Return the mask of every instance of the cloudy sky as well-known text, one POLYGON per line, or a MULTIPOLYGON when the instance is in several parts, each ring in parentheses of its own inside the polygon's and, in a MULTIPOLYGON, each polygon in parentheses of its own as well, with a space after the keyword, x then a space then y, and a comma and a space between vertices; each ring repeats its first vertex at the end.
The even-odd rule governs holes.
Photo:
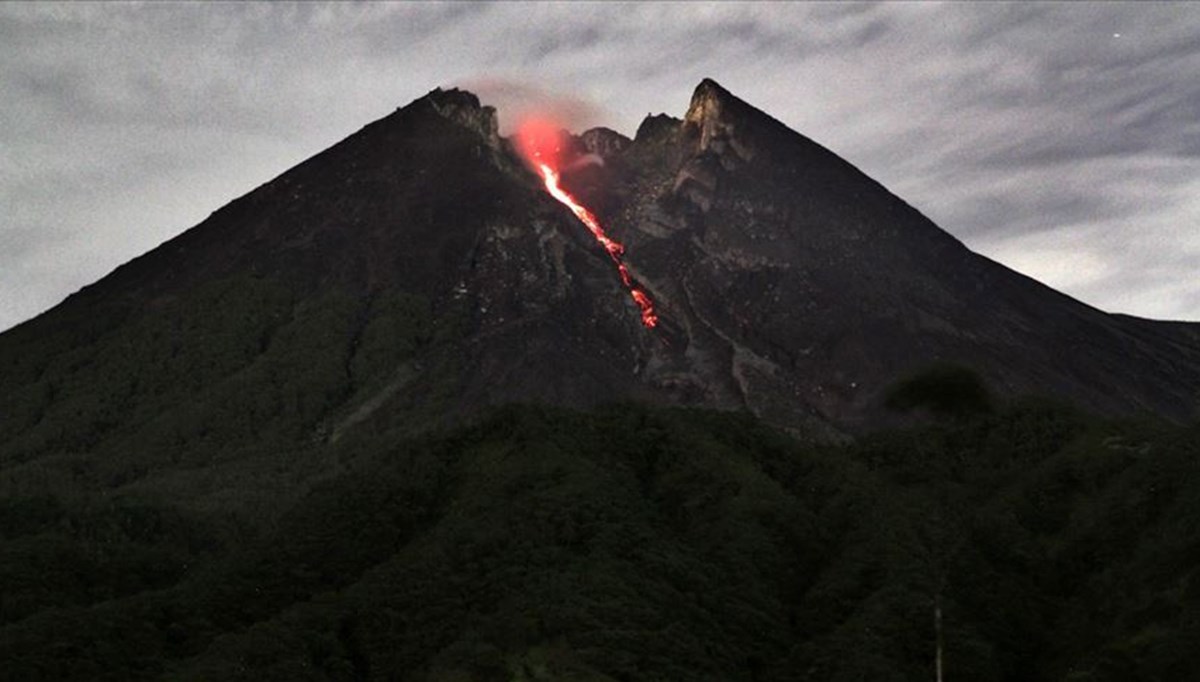
POLYGON ((706 76, 856 164, 974 249, 1102 309, 1159 318, 1200 319, 1200 4, 1086 2, 1048 3, 713 4, 439 3, 238 4, 169 2, 143 4, 0 3, 0 330, 33 316, 117 266, 201 221, 213 210, 437 86, 466 86, 499 107, 503 129, 523 95, 572 101, 579 126, 603 124, 630 135, 648 112, 682 116, 694 86, 706 76))

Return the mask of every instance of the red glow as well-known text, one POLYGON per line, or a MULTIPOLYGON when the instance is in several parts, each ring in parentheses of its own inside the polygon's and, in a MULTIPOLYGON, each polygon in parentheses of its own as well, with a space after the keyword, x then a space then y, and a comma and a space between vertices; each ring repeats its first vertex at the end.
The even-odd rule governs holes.
POLYGON ((655 327, 658 321, 653 302, 647 293, 635 284, 622 259, 624 246, 607 235, 596 216, 560 185, 560 170, 562 158, 562 135, 558 126, 545 119, 527 119, 518 129, 516 139, 518 150, 524 158, 542 178, 546 189, 551 196, 569 208, 604 248, 616 266, 622 282, 639 308, 643 325, 649 328, 655 327))

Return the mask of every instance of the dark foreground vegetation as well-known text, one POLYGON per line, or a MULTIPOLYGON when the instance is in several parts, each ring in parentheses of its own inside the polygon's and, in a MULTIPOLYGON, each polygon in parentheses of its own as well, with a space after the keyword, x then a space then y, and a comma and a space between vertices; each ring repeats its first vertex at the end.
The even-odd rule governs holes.
POLYGON ((312 487, 271 523, 257 526, 226 512, 181 505, 154 491, 7 497, 0 504, 0 677, 12 680, 933 680, 937 639, 934 610, 941 608, 944 675, 949 680, 1179 680, 1195 678, 1200 658, 1200 430, 1149 421, 1099 421, 1058 405, 1030 403, 966 414, 929 426, 875 435, 850 446, 809 447, 738 414, 619 406, 587 414, 527 406, 501 409, 470 427, 399 441, 382 432, 343 445, 339 473, 312 487))

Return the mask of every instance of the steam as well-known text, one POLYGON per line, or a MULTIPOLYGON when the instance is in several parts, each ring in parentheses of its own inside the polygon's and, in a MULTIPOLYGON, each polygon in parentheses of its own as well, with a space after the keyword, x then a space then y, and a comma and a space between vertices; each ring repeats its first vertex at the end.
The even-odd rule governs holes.
POLYGON ((586 166, 593 165, 604 166, 605 163, 602 157, 594 153, 588 153, 579 156, 563 167, 564 172, 577 170, 586 166))
POLYGON ((470 80, 458 84, 463 88, 477 95, 483 104, 494 106, 497 111, 500 135, 509 136, 518 130, 524 121, 534 117, 552 120, 562 127, 578 133, 598 125, 605 119, 603 110, 599 105, 576 95, 553 92, 538 85, 507 79, 490 77, 470 80))

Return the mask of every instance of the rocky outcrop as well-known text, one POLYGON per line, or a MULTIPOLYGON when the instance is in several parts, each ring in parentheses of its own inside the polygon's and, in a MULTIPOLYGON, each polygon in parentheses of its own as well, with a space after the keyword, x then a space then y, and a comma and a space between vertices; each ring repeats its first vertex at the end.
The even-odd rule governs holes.
POLYGON ((498 121, 495 108, 491 106, 482 106, 478 98, 472 93, 454 88, 447 90, 437 89, 431 91, 424 100, 441 115, 477 134, 493 147, 499 147, 498 121))
POLYGON ((603 127, 596 127, 588 130, 579 135, 580 142, 585 150, 589 153, 595 154, 604 159, 612 158, 620 154, 632 143, 630 139, 613 130, 603 127))
POLYGON ((747 117, 746 105, 710 79, 705 79, 696 89, 684 118, 684 130, 695 142, 698 153, 709 152, 724 166, 731 169, 753 157, 755 150, 751 141, 739 128, 754 124, 754 117, 747 117))

